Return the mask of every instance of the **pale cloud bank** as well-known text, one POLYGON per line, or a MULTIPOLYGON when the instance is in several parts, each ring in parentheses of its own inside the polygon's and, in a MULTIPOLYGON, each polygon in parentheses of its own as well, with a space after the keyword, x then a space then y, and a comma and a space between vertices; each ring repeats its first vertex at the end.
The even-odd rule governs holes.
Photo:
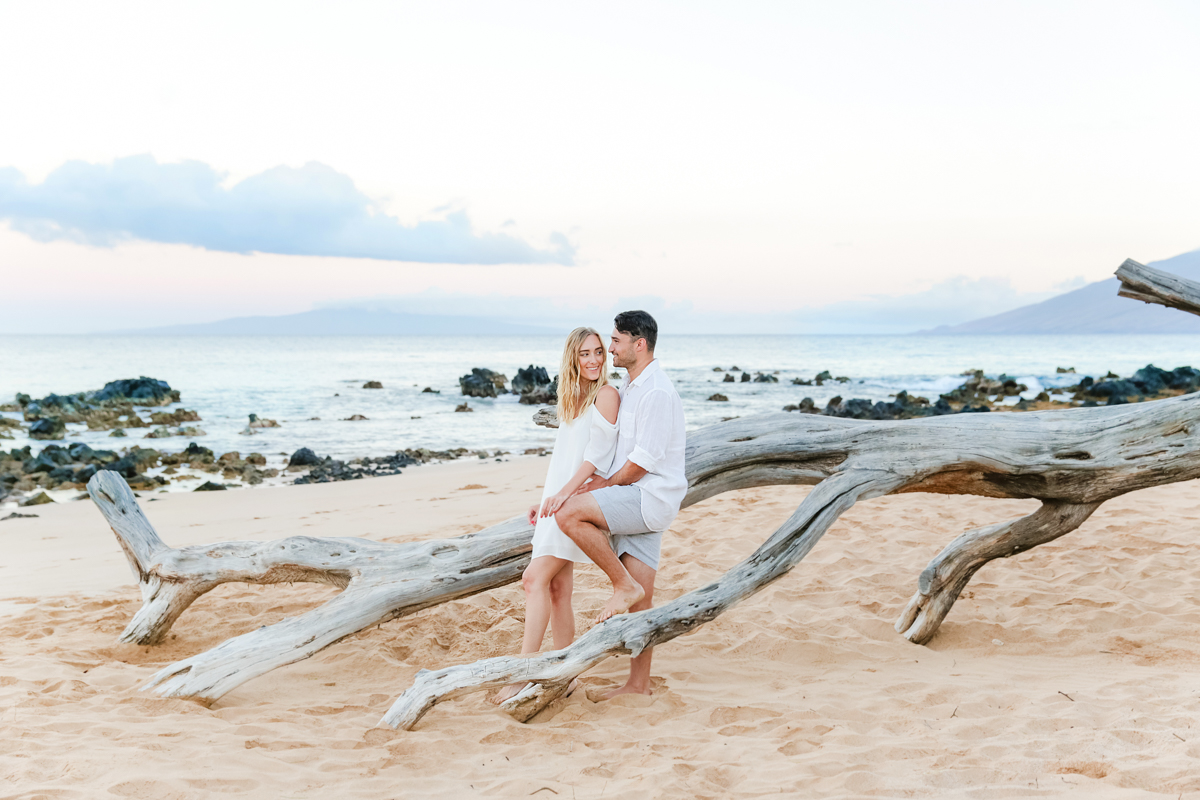
POLYGON ((441 218, 405 226, 357 188, 351 178, 315 161, 300 168, 278 166, 226 187, 221 173, 201 161, 160 164, 149 154, 118 159, 109 165, 70 161, 51 172, 41 184, 30 184, 16 168, 0 168, 0 220, 7 220, 12 228, 42 242, 65 240, 105 247, 132 240, 191 245, 213 251, 347 257, 410 262, 468 264, 574 264, 576 250, 563 234, 552 234, 549 247, 539 248, 510 234, 475 231, 464 211, 446 211, 441 218))

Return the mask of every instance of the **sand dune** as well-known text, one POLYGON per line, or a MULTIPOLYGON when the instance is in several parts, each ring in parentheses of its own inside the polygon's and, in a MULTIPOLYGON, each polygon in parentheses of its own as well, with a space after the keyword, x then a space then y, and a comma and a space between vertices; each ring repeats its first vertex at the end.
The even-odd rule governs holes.
MULTIPOLYGON (((656 695, 595 704, 579 691, 551 718, 519 725, 475 695, 439 705, 410 733, 373 727, 417 671, 519 650, 523 599, 514 585, 362 632, 302 662, 244 685, 211 707, 139 693, 136 687, 158 668, 242 632, 303 612, 335 591, 322 586, 220 587, 185 612, 166 645, 150 648, 115 643, 140 600, 115 541, 89 502, 40 507, 38 519, 0 522, 0 798, 417 797, 655 798, 660 797, 1132 797, 1200 795, 1200 676, 1200 551, 1193 545, 1200 512, 1200 482, 1143 491, 1105 505, 1074 535, 981 571, 928 648, 906 643, 891 628, 929 557, 962 529, 1026 513, 1033 503, 922 495, 878 499, 855 507, 793 573, 714 622, 656 652, 656 695)), ((409 470, 400 477, 336 484, 142 499, 149 515, 171 544, 298 534, 400 539, 452 536, 507 518, 535 499, 546 461, 528 457, 505 463, 453 464, 409 470)), ((807 490, 783 487, 725 494, 684 511, 666 542, 660 600, 694 589, 747 555, 794 509, 807 490)), ((588 569, 576 579, 579 628, 605 597, 601 575, 588 569)), ((610 660, 584 678, 592 690, 621 679, 626 659, 610 660)))

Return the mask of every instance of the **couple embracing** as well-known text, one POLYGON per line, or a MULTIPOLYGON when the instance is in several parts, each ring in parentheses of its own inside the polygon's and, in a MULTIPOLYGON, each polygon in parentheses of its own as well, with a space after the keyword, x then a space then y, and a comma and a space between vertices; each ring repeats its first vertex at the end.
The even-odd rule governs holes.
MULTIPOLYGON (((574 563, 595 563, 611 581, 613 593, 594 621, 598 623, 618 614, 651 608, 663 533, 676 517, 687 488, 684 466, 685 430, 681 399, 654 356, 658 323, 645 311, 628 311, 616 316, 608 353, 598 332, 588 327, 573 330, 566 341, 559 375, 558 404, 559 429, 540 504, 529 509, 529 522, 535 525, 532 559, 522 578, 527 602, 522 654, 538 652, 549 623, 555 649, 567 647, 574 639, 574 614, 571 601, 574 563), (628 372, 619 390, 608 384, 607 353, 613 356, 613 365, 628 372)), ((627 684, 606 694, 602 699, 628 693, 650 694, 651 650, 632 659, 627 684)), ((499 705, 519 692, 524 683, 505 687, 492 700, 499 705)))

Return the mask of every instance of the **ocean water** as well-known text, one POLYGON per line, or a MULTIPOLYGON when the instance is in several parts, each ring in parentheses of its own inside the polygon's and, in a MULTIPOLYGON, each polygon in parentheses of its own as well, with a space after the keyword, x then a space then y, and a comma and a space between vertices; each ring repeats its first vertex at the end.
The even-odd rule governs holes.
MULTIPOLYGON (((18 391, 37 397, 97 389, 110 380, 144 375, 164 380, 182 393, 181 407, 199 411, 207 436, 195 440, 219 453, 235 450, 278 456, 304 446, 338 458, 388 454, 407 447, 488 449, 512 451, 553 444, 553 432, 531 424, 532 407, 518 404, 514 396, 468 400, 472 413, 455 413, 454 407, 463 402, 457 379, 478 365, 514 377, 517 366, 541 365, 556 375, 562 347, 561 337, 188 337, 4 336, 0 338, 0 399, 9 402, 18 391), (239 435, 250 413, 279 421, 282 426, 251 437, 239 435), (361 389, 368 379, 383 382, 383 390, 361 389), (355 413, 367 416, 367 421, 343 421, 355 413), (427 385, 441 394, 421 393, 427 385)), ((1076 367, 1078 375, 1129 374, 1150 362, 1165 368, 1200 364, 1200 338, 1186 335, 1094 336, 662 336, 656 354, 682 396, 689 429, 730 417, 774 411, 808 396, 822 406, 835 395, 883 400, 901 390, 933 399, 961 383, 964 370, 981 369, 993 376, 1004 372, 1028 384, 1030 397, 1043 388, 1073 384, 1079 376, 1056 374, 1056 367, 1076 367), (713 367, 778 374, 779 383, 724 383, 713 367), (792 377, 809 379, 822 370, 852 378, 849 384, 792 386, 792 377), (729 402, 707 401, 716 391, 728 396, 729 402)), ((173 452, 187 446, 186 438, 140 439, 149 429, 130 429, 128 438, 115 438, 74 425, 65 439, 113 449, 139 444, 173 452)), ((31 444, 35 453, 44 443, 20 438, 0 441, 4 449, 31 444)))

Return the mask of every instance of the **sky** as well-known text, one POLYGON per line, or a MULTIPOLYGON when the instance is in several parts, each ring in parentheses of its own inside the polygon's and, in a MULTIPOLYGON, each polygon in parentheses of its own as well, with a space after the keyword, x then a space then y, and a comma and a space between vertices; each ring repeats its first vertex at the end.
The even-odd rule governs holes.
POLYGON ((612 311, 637 302, 683 332, 893 333, 967 321, 1108 277, 1126 257, 1149 262, 1200 247, 1200 105, 1194 101, 1200 70, 1200 6, 1184 2, 847 2, 818 3, 398 3, 4 4, 0 53, 0 332, 91 332, 368 303, 412 311, 605 326, 612 311))

